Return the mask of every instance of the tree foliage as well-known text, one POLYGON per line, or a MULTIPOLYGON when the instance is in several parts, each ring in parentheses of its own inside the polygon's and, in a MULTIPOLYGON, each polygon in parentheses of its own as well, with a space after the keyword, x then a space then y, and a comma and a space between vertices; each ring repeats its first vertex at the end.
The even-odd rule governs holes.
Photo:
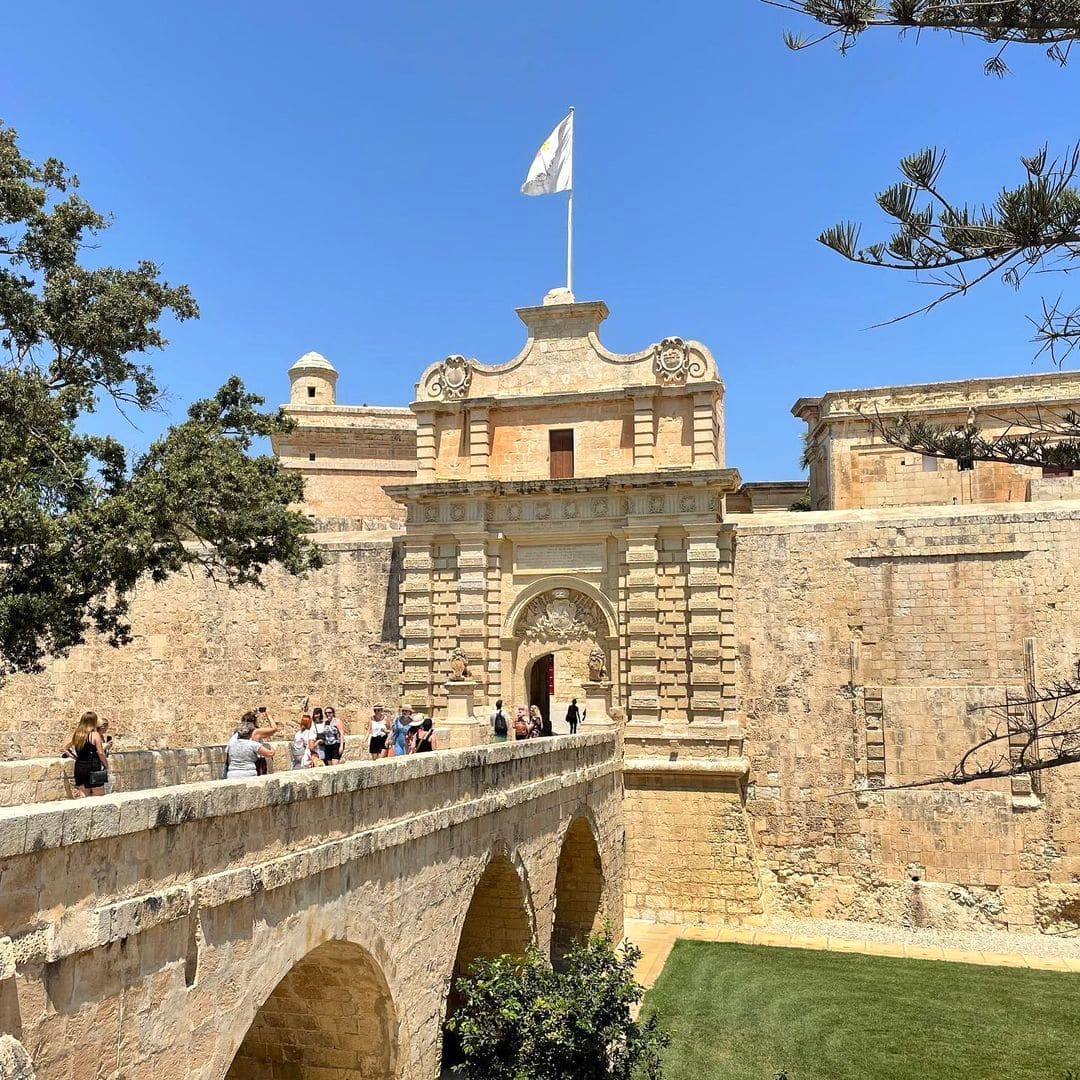
MULTIPOLYGON (((872 266, 916 272, 941 290, 936 298, 919 310, 924 312, 994 276, 1016 288, 1031 271, 1073 270, 1080 255, 1080 191, 1075 184, 1080 162, 1080 145, 1058 159, 1049 159, 1046 147, 1020 160, 1025 174, 1020 184, 1003 188, 991 204, 972 204, 947 197, 939 182, 946 155, 931 147, 903 158, 899 166, 903 179, 876 195, 878 205, 892 221, 895 230, 889 239, 860 247, 861 227, 848 221, 824 230, 818 238, 821 243, 850 260, 872 266)), ((1042 316, 1032 320, 1037 340, 1059 366, 1080 339, 1080 308, 1067 308, 1060 300, 1043 306, 1042 316)))
POLYGON ((632 1018, 632 1007, 640 1003, 644 989, 634 980, 634 969, 642 954, 630 941, 617 949, 607 933, 573 945, 558 971, 534 948, 522 959, 503 957, 479 961, 457 986, 464 1003, 447 1023, 459 1041, 465 1062, 455 1068, 467 1080, 661 1080, 660 1055, 668 1040, 654 1014, 643 1020, 632 1018))
POLYGON ((984 65, 986 73, 1002 76, 1009 72, 1003 56, 1009 45, 1039 45, 1045 47, 1048 57, 1061 64, 1066 64, 1072 44, 1080 35, 1080 0, 884 0, 763 0, 770 5, 808 17, 827 28, 810 38, 789 31, 784 38, 790 49, 799 50, 828 41, 836 42, 841 52, 846 52, 869 30, 892 28, 902 33, 935 31, 975 38, 997 46, 984 65))
POLYGON ((162 395, 145 355, 168 344, 159 323, 167 315, 179 320, 197 317, 198 309, 187 287, 167 284, 154 264, 145 260, 132 269, 85 265, 86 248, 110 223, 79 196, 77 178, 54 158, 37 165, 20 153, 15 130, 0 123, 0 675, 39 669, 46 657, 63 655, 93 628, 118 645, 131 638, 126 618, 134 585, 144 574, 156 582, 181 569, 198 567, 228 585, 258 583, 264 566, 276 561, 295 573, 317 564, 317 554, 304 537, 307 520, 287 507, 302 496, 302 480, 284 472, 274 457, 250 455, 253 439, 291 428, 284 414, 260 412, 261 399, 246 392, 238 378, 230 379, 214 397, 191 405, 186 421, 170 429, 143 454, 133 456, 115 437, 86 434, 81 423, 108 396, 122 408, 158 409, 162 395))

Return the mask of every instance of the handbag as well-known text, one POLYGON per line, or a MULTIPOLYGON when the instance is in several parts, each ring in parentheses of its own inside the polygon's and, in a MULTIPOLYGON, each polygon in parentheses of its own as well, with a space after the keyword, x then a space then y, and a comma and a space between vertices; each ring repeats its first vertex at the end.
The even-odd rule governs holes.
POLYGON ((108 783, 108 771, 105 769, 91 771, 88 778, 89 784, 91 788, 103 787, 108 783))

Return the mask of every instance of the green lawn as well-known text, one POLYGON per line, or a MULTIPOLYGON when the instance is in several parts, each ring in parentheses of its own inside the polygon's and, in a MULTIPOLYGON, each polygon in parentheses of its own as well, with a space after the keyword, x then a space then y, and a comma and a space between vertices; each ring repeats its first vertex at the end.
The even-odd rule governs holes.
POLYGON ((1080 1080, 1080 975, 733 944, 678 940, 660 977, 646 997, 644 1010, 659 1009, 673 1040, 665 1059, 664 1080, 770 1080, 783 1069, 792 1080, 1065 1080, 1070 1071, 1080 1080))

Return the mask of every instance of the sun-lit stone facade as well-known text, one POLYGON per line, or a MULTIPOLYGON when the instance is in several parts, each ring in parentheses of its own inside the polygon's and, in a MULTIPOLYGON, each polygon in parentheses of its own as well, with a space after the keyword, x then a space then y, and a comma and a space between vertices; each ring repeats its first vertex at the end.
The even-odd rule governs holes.
POLYGON ((1080 410, 1080 371, 1059 371, 1025 375, 829 392, 819 397, 800 397, 791 412, 806 422, 806 457, 810 473, 811 509, 875 508, 939 504, 950 505, 1080 499, 1080 478, 1051 470, 984 461, 956 462, 915 453, 887 444, 880 428, 901 416, 953 429, 975 421, 988 435, 1029 432, 1080 410))

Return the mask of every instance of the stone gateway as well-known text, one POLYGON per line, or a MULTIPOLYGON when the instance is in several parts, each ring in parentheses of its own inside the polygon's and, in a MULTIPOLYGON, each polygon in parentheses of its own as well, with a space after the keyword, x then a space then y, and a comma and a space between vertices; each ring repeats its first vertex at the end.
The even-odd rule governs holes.
POLYGON ((605 919, 718 924, 802 916, 933 927, 1065 934, 1080 931, 1080 768, 947 790, 890 787, 943 771, 979 736, 979 706, 1070 675, 1080 654, 1080 478, 1021 468, 924 459, 887 445, 867 417, 905 412, 934 422, 1030 424, 1041 410, 1080 408, 1076 372, 828 393, 795 403, 807 429, 808 482, 745 483, 725 459, 723 380, 710 350, 672 335, 631 354, 612 353, 599 340, 607 306, 559 291, 520 312, 527 340, 515 358, 491 366, 456 351, 421 370, 408 409, 338 405, 336 369, 312 352, 289 369, 294 430, 274 443, 282 462, 307 478, 306 510, 326 564, 302 583, 270 572, 266 591, 231 593, 191 579, 140 586, 133 609, 135 642, 119 652, 94 639, 38 676, 9 679, 0 699, 0 1062, 18 1077, 121 1076, 132 1080, 368 1077, 433 1080, 445 1056, 441 1025, 456 1006, 455 983, 475 956, 536 945, 555 956, 605 919), (253 781, 220 781, 220 747, 240 712, 260 703, 291 719, 305 696, 335 707, 350 729, 344 766, 253 781), (113 719, 115 795, 75 803, 57 751, 84 707, 113 719), (362 761, 363 728, 372 703, 404 701, 434 717, 441 752, 400 761, 362 761), (488 717, 497 698, 508 714, 533 705, 559 735, 571 700, 585 712, 577 737, 491 744, 488 717), (331 988, 349 1022, 287 1024, 317 989, 331 988))

